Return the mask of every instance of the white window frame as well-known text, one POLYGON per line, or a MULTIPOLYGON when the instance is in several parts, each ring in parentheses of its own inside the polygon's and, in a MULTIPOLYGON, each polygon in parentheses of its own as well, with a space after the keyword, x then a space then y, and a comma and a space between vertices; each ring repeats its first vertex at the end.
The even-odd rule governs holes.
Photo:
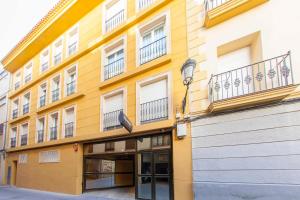
POLYGON ((16 125, 11 127, 10 126, 9 139, 9 145, 7 145, 11 148, 12 148, 11 145, 11 139, 13 138, 12 135, 13 129, 16 129, 15 136, 16 140, 16 144, 14 148, 17 147, 18 147, 18 126, 16 125))
POLYGON ((127 35, 124 35, 120 37, 108 44, 102 48, 101 53, 102 57, 101 62, 101 80, 102 82, 105 81, 104 78, 104 68, 107 63, 106 62, 108 56, 113 54, 122 49, 123 49, 124 53, 124 74, 127 70, 127 35), (122 42, 122 44, 114 48, 113 47, 114 46, 118 44, 118 43, 122 42), (113 48, 113 49, 109 51, 106 50, 110 48, 113 48))
POLYGON ((152 30, 164 24, 165 31, 167 46, 167 51, 166 55, 170 54, 171 52, 171 25, 170 10, 167 10, 143 23, 137 27, 136 32, 136 64, 138 67, 143 65, 145 65, 140 63, 140 50, 142 47, 142 36, 152 30), (149 27, 146 26, 151 26, 149 27))
POLYGON ((23 134, 23 125, 26 125, 27 123, 27 143, 26 145, 29 145, 29 131, 30 133, 29 128, 30 126, 29 121, 27 121, 19 125, 19 131, 20 129, 19 134, 19 146, 21 146, 21 137, 22 135, 26 135, 26 134, 23 134))
POLYGON ((32 81, 33 77, 32 78, 33 74, 33 61, 31 61, 27 63, 24 67, 24 73, 23 84, 26 84, 32 81), (29 75, 30 74, 30 80, 27 82, 26 83, 26 79, 25 81, 27 75, 29 75), (27 74, 26 74, 28 69, 29 71, 30 69, 30 73, 27 74))
POLYGON ((77 117, 76 113, 77 109, 77 105, 70 105, 72 106, 65 107, 63 110, 63 118, 62 122, 63 120, 62 124, 63 122, 62 127, 62 138, 65 138, 65 124, 66 120, 65 122, 66 116, 66 110, 71 109, 73 108, 74 110, 74 114, 73 129, 73 137, 77 136, 76 135, 76 121, 77 117))
POLYGON ((16 103, 13 103, 17 100, 18 100, 18 104, 17 108, 18 112, 18 117, 16 118, 20 117, 21 111, 20 113, 20 108, 21 102, 20 97, 18 97, 12 100, 11 109, 11 119, 13 119, 13 112, 15 109, 14 108, 14 104, 16 103))
POLYGON ((102 95, 101 94, 100 103, 100 132, 104 132, 103 117, 104 111, 103 107, 105 106, 105 99, 119 94, 123 94, 123 110, 124 114, 127 114, 127 89, 126 87, 122 87, 117 89, 116 89, 110 92, 106 93, 102 95))
POLYGON ((61 155, 59 150, 50 150, 48 151, 43 151, 39 152, 39 161, 38 161, 40 164, 45 163, 59 163, 61 159, 61 155), (47 161, 42 160, 41 157, 44 152, 44 154, 48 153, 48 154, 52 152, 56 152, 58 156, 58 160, 52 161, 49 160, 47 161))
POLYGON ((26 164, 28 161, 28 154, 19 154, 18 159, 18 164, 26 164))
POLYGON ((60 37, 55 41, 53 42, 52 49, 52 60, 53 66, 57 66, 61 64, 63 61, 64 57, 63 53, 64 55, 64 37, 62 36, 60 37), (60 63, 55 65, 55 58, 57 51, 56 53, 57 49, 56 44, 61 41, 61 43, 62 49, 60 53, 61 53, 61 61, 60 63))
POLYGON ((74 64, 71 65, 71 66, 66 69, 65 68, 64 75, 64 97, 68 96, 67 95, 67 83, 68 85, 67 79, 69 75, 69 72, 68 71, 75 67, 75 92, 73 93, 77 93, 78 83, 78 63, 74 64))
POLYGON ((40 54, 40 67, 39 65, 40 74, 44 73, 50 69, 50 48, 48 47, 44 49, 40 54), (42 71, 43 59, 45 56, 43 54, 46 52, 48 51, 47 59, 48 67, 46 70, 42 71))
POLYGON ((169 120, 172 119, 173 113, 173 109, 172 103, 173 105, 172 98, 172 76, 171 72, 167 72, 162 74, 152 76, 149 78, 141 80, 137 82, 136 83, 136 125, 141 125, 140 120, 140 93, 142 86, 148 85, 149 84, 154 83, 161 80, 167 79, 167 86, 168 108, 168 118, 169 120))
POLYGON ((22 76, 21 69, 19 70, 14 73, 13 80, 13 88, 15 91, 21 88, 22 86, 22 76), (15 84, 18 83, 18 81, 20 85, 18 89, 15 89, 15 84))
POLYGON ((37 109, 41 108, 40 104, 41 90, 41 86, 45 84, 46 91, 45 98, 45 106, 47 105, 48 101, 47 102, 48 98, 48 94, 49 90, 48 86, 48 82, 47 80, 45 81, 40 84, 39 83, 38 90, 38 94, 37 105, 37 109))
POLYGON ((60 110, 59 110, 49 113, 48 118, 48 128, 47 141, 55 141, 60 139, 60 121, 61 123, 60 114, 60 110), (50 130, 52 123, 51 124, 52 116, 52 115, 56 114, 57 114, 58 121, 57 128, 57 139, 55 140, 50 140, 51 130, 50 130))
POLYGON ((102 14, 103 12, 102 19, 102 33, 104 34, 114 31, 114 29, 109 31, 106 31, 106 24, 107 18, 106 20, 107 12, 107 8, 108 4, 110 4, 114 1, 123 1, 124 7, 124 21, 120 23, 116 28, 115 26, 115 30, 120 25, 123 23, 126 23, 127 19, 127 9, 128 5, 126 4, 128 4, 127 0, 107 0, 109 1, 105 1, 102 8, 102 14))
POLYGON ((67 31, 66 36, 66 49, 65 47, 66 53, 65 51, 66 58, 74 55, 79 51, 79 24, 80 23, 76 24, 67 31), (77 40, 76 43, 76 50, 74 54, 73 55, 69 55, 69 51, 70 33, 74 30, 77 29, 76 40, 77 40))
POLYGON ((62 85, 63 87, 62 81, 62 77, 61 73, 59 73, 55 75, 50 78, 50 90, 49 92, 50 96, 49 100, 50 98, 50 103, 53 103, 52 94, 53 88, 53 84, 54 78, 55 80, 58 76, 59 78, 58 77, 59 83, 59 99, 56 101, 55 102, 59 101, 60 99, 61 101, 62 95, 62 85))
POLYGON ((35 143, 38 143, 38 139, 39 123, 40 119, 44 119, 44 128, 43 126, 44 133, 43 142, 47 141, 46 140, 47 134, 47 116, 45 115, 41 116, 40 116, 36 118, 36 130, 35 139, 35 143))
POLYGON ((24 103, 25 99, 25 96, 29 94, 29 98, 28 102, 29 106, 29 110, 27 114, 30 113, 31 108, 30 110, 31 104, 31 95, 32 97, 31 91, 26 91, 28 92, 24 92, 22 96, 22 106, 21 107, 22 115, 24 115, 23 110, 24 103))

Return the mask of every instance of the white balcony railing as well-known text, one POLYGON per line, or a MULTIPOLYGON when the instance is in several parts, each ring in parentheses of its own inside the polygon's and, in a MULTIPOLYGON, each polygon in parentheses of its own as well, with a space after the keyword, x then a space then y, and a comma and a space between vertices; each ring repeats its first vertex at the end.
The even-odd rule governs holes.
POLYGON ((205 8, 206 12, 211 10, 229 1, 230 0, 205 0, 204 5, 205 3, 205 8))
POLYGON ((138 0, 138 6, 139 10, 141 10, 146 8, 153 4, 155 1, 156 0, 138 0))

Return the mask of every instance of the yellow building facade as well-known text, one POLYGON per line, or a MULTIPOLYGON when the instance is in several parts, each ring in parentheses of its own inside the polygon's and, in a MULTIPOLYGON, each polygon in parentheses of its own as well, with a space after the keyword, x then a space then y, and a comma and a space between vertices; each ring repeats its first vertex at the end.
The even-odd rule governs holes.
POLYGON ((177 139, 176 122, 184 117, 180 112, 182 99, 186 90, 182 82, 180 68, 187 58, 186 2, 174 0, 101 0, 90 1, 78 0, 63 1, 58 3, 2 61, 5 69, 12 73, 9 120, 6 148, 7 153, 5 182, 20 187, 72 194, 80 194, 85 191, 105 188, 128 187, 133 198, 156 199, 161 195, 167 199, 192 199, 192 173, 191 138, 189 133, 182 139, 177 139), (132 125, 132 130, 128 131, 120 125, 119 117, 128 118, 132 125))

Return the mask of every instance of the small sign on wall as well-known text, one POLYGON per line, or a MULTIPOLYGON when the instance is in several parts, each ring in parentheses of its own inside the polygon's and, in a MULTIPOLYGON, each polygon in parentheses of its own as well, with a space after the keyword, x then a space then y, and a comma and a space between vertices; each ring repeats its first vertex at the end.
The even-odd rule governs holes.
POLYGON ((178 123, 177 126, 177 138, 182 139, 187 135, 187 127, 186 123, 178 123))

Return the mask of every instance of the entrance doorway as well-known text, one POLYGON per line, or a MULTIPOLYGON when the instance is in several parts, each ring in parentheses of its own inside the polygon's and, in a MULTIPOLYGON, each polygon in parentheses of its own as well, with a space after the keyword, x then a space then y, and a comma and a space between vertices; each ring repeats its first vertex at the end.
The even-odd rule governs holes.
POLYGON ((96 190, 101 190, 101 193, 106 195, 102 197, 112 197, 111 195, 126 191, 120 198, 129 199, 128 197, 134 199, 157 200, 169 200, 173 199, 173 187, 172 164, 172 153, 171 134, 160 134, 151 136, 137 137, 124 140, 119 140, 95 143, 84 145, 84 191, 96 190))

